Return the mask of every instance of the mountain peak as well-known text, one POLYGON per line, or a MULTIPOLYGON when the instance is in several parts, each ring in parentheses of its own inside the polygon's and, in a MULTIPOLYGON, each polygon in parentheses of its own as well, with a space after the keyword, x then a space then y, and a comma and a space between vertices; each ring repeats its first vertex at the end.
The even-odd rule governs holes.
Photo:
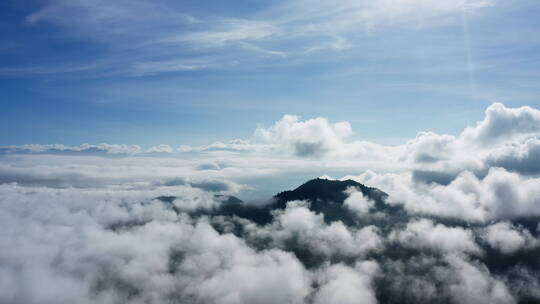
POLYGON ((275 200, 271 207, 273 209, 285 209, 288 201, 301 200, 310 201, 309 209, 315 212, 324 214, 327 221, 332 221, 339 220, 350 223, 354 222, 354 218, 348 210, 344 207, 344 203, 348 196, 347 190, 351 187, 355 188, 363 194, 367 198, 374 201, 377 210, 384 210, 385 206, 384 200, 388 195, 379 189, 368 187, 360 183, 350 179, 344 180, 332 180, 321 178, 316 178, 306 182, 295 189, 282 192, 274 196, 275 200))
MULTIPOLYGON (((350 213, 343 205, 348 196, 347 189, 353 187, 362 192, 365 197, 374 201, 375 205, 378 210, 389 209, 384 203, 387 194, 375 188, 368 187, 360 183, 350 179, 344 180, 332 180, 321 178, 315 178, 306 182, 295 189, 281 192, 274 196, 274 202, 268 205, 262 206, 255 206, 243 202, 239 199, 235 197, 226 195, 215 195, 214 197, 222 202, 219 208, 209 211, 196 211, 200 213, 208 212, 217 215, 233 215, 243 218, 249 219, 259 224, 265 224, 271 222, 272 218, 272 211, 286 208, 287 202, 296 200, 309 201, 309 209, 315 212, 324 214, 325 220, 330 221, 340 220, 352 224, 355 220, 350 213)), ((161 196, 157 198, 165 203, 171 204, 177 198, 173 196, 161 196)), ((175 208, 174 204, 173 209, 178 212, 175 208)))
POLYGON ((374 200, 381 200, 386 194, 378 189, 368 187, 360 183, 350 179, 344 180, 332 180, 321 178, 316 178, 306 182, 295 189, 294 190, 284 191, 274 196, 277 200, 279 206, 280 205, 292 200, 308 200, 315 204, 319 201, 342 203, 347 197, 346 190, 350 187, 355 187, 366 196, 374 200))

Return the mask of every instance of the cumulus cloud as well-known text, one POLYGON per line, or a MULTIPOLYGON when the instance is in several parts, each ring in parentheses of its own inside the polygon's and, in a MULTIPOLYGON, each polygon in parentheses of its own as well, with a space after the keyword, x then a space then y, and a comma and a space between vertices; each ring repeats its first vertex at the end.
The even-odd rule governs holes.
POLYGON ((538 207, 540 197, 540 193, 537 186, 540 182, 538 178, 525 177, 515 173, 509 172, 501 168, 491 168, 484 178, 479 178, 470 172, 466 171, 461 173, 448 185, 432 184, 428 185, 415 183, 412 174, 377 174, 371 173, 361 175, 358 180, 385 190, 390 194, 389 203, 403 205, 409 213, 427 214, 476 222, 483 222, 493 219, 515 218, 540 215, 540 211, 538 207))
POLYGON ((530 107, 508 108, 500 103, 494 103, 486 109, 485 113, 486 117, 474 127, 470 127, 465 129, 462 135, 467 141, 490 144, 504 139, 536 133, 540 131, 540 111, 530 107))
POLYGON ((366 261, 351 267, 341 264, 333 265, 325 269, 320 280, 321 286, 314 299, 314 303, 319 304, 329 303, 330 304, 339 304, 337 303, 347 304, 360 303, 373 304, 377 303, 371 284, 372 276, 378 271, 378 266, 376 262, 366 261))
POLYGON ((532 236, 530 232, 522 228, 517 227, 508 222, 500 222, 489 226, 485 230, 485 235, 484 237, 490 246, 498 250, 504 254, 510 254, 520 250, 534 247, 538 245, 538 241, 532 236))
POLYGON ((478 265, 465 258, 455 255, 450 255, 446 258, 455 274, 456 281, 449 286, 449 291, 453 299, 458 303, 498 303, 503 304, 516 303, 516 301, 503 281, 492 276, 486 268, 482 264, 478 265))
POLYGON ((420 220, 408 223, 403 231, 394 231, 388 239, 400 242, 404 247, 421 248, 435 250, 439 250, 445 253, 461 253, 480 254, 481 250, 475 242, 474 237, 471 231, 460 227, 448 227, 441 224, 435 224, 431 221, 427 219, 420 220))
POLYGON ((343 139, 351 135, 353 130, 348 122, 341 122, 330 124, 325 118, 317 118, 304 121, 299 121, 298 117, 290 115, 286 115, 272 126, 266 129, 261 127, 256 130, 255 135, 267 143, 275 144, 283 148, 291 151, 298 156, 321 156, 333 150, 338 149, 343 145, 343 139))
POLYGON ((540 142, 539 138, 535 137, 533 138, 529 138, 524 141, 505 145, 490 152, 486 159, 486 165, 489 167, 502 167, 512 171, 518 172, 522 174, 532 175, 536 175, 540 174, 540 142))
POLYGON ((540 111, 529 107, 508 108, 498 102, 488 107, 485 113, 485 118, 474 125, 465 128, 459 136, 442 135, 431 132, 420 132, 415 139, 408 142, 400 159, 409 162, 416 171, 417 180, 428 183, 432 182, 447 184, 462 171, 471 171, 480 177, 486 174, 490 167, 500 167, 523 174, 534 175, 540 172, 537 165, 538 136, 540 132, 540 111))
POLYGON ((456 139, 454 136, 446 135, 441 135, 431 132, 419 132, 416 137, 416 138, 407 142, 406 147, 408 152, 406 156, 411 158, 412 162, 423 163, 430 163, 449 159, 456 150, 456 139))
POLYGON ((378 252, 383 248, 383 244, 378 227, 368 226, 358 229, 349 227, 340 221, 327 224, 324 220, 323 214, 318 214, 310 210, 306 202, 298 201, 290 201, 285 209, 274 213, 275 220, 270 224, 264 227, 258 227, 252 224, 245 227, 248 233, 247 238, 254 242, 259 242, 266 239, 279 248, 291 248, 315 265, 328 259, 338 259, 357 258, 365 256, 369 253, 378 252))
POLYGON ((355 213, 360 217, 368 213, 369 213, 370 209, 374 207, 374 202, 370 199, 364 196, 361 191, 354 188, 348 188, 347 191, 348 197, 344 202, 344 206, 355 213))

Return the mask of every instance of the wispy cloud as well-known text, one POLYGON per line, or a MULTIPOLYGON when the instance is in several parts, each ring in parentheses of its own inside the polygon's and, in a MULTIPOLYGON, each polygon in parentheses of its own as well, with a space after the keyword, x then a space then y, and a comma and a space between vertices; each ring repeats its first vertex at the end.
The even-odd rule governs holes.
MULTIPOLYGON (((445 2, 427 0, 415 1, 346 1, 337 6, 318 1, 306 0, 276 4, 260 10, 255 14, 244 14, 233 18, 227 15, 213 16, 202 11, 187 14, 181 4, 139 1, 99 1, 95 2, 52 0, 46 2, 43 8, 27 16, 26 21, 30 26, 38 26, 41 22, 54 24, 70 35, 77 35, 106 46, 111 50, 105 56, 105 60, 115 62, 117 72, 137 76, 180 71, 192 71, 209 67, 231 68, 230 60, 243 61, 247 55, 252 63, 257 57, 292 58, 308 52, 337 52, 361 46, 356 40, 374 31, 395 26, 414 28, 427 28, 443 24, 460 22, 459 15, 464 10, 471 12, 493 5, 494 1, 480 0, 445 2), (202 61, 194 51, 206 53, 206 57, 212 57, 209 63, 189 63, 195 55, 195 61, 202 61), (136 67, 134 73, 127 67, 136 67), (239 49, 244 51, 234 56, 239 49)), ((58 69, 51 67, 13 67, 11 73, 57 73, 58 69)), ((100 66, 93 66, 96 71, 100 66)))

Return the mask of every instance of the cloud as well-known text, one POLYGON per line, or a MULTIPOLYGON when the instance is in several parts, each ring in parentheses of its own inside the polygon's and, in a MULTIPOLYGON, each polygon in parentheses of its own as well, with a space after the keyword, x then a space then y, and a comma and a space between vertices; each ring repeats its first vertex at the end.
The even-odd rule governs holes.
POLYGON ((345 1, 337 8, 326 3, 322 3, 311 0, 304 0, 278 6, 278 11, 283 17, 279 20, 292 21, 298 25, 296 29, 292 29, 292 33, 298 35, 315 35, 332 36, 366 32, 377 30, 398 25, 402 27, 413 28, 429 27, 454 22, 457 14, 461 14, 464 10, 471 12, 494 5, 494 1, 464 1, 449 3, 443 3, 436 1, 390 1, 386 0, 368 1, 345 1), (418 24, 418 20, 423 20, 422 24, 418 24))
POLYGON ((193 61, 193 60, 172 59, 170 60, 160 60, 136 62, 132 64, 131 68, 126 72, 133 76, 150 76, 163 73, 182 72, 196 71, 222 67, 227 66, 221 63, 215 63, 208 60, 204 61, 204 60, 193 61))
POLYGON ((456 174, 444 172, 436 171, 432 171, 414 170, 412 173, 412 178, 415 182, 419 182, 427 184, 434 183, 442 185, 448 185, 456 178, 456 174))
POLYGON ((456 148, 456 139, 454 136, 446 135, 441 135, 431 132, 419 132, 414 140, 407 141, 406 148, 409 153, 407 155, 413 162, 420 163, 430 163, 450 159, 456 148))
POLYGON ((323 214, 312 211, 308 202, 292 201, 282 210, 274 210, 270 224, 261 225, 233 216, 215 215, 203 212, 217 207, 213 193, 179 182, 174 186, 162 186, 153 189, 115 188, 104 187, 93 189, 35 187, 12 184, 0 185, 0 246, 11 249, 0 253, 0 281, 9 288, 0 290, 0 302, 51 303, 65 301, 114 303, 128 300, 134 303, 186 303, 272 303, 278 302, 307 303, 345 303, 361 300, 367 303, 394 303, 383 298, 414 299, 415 303, 429 303, 449 300, 461 303, 514 303, 518 297, 534 295, 533 287, 539 284, 533 272, 535 265, 523 264, 524 270, 518 270, 511 264, 493 264, 476 240, 486 240, 486 234, 495 231, 495 242, 512 243, 513 232, 507 237, 508 229, 526 236, 526 229, 508 225, 451 226, 438 222, 438 218, 407 217, 381 225, 346 224, 341 221, 326 222, 323 214), (154 198, 164 195, 176 196, 171 205, 154 198), (50 286, 63 283, 64 288, 51 293, 50 286), (490 267, 504 267, 493 274, 490 267))
POLYGON ((330 304, 350 304, 359 302, 369 304, 373 304, 377 303, 371 283, 372 277, 378 271, 378 266, 376 262, 366 261, 351 267, 341 264, 336 264, 325 269, 320 282, 321 286, 314 299, 314 303, 319 304, 327 303, 330 304))
POLYGON ((218 22, 216 28, 220 30, 210 31, 204 31, 189 33, 181 37, 179 41, 184 41, 195 44, 198 46, 222 46, 228 43, 242 41, 246 42, 254 40, 258 40, 268 38, 279 33, 279 29, 270 22, 245 20, 241 19, 229 19, 218 22))
POLYGON ((321 42, 320 44, 308 47, 305 50, 306 53, 320 52, 322 51, 333 50, 340 51, 349 49, 353 47, 352 43, 346 39, 341 37, 334 37, 334 38, 330 40, 327 42, 321 42))
POLYGON ((277 145, 281 148, 289 150, 297 156, 304 157, 319 157, 333 150, 339 149, 343 144, 343 139, 351 135, 353 130, 348 122, 339 122, 331 125, 325 118, 317 118, 304 121, 299 121, 298 117, 290 115, 286 115, 272 126, 268 128, 257 128, 254 135, 266 143, 277 145))
POLYGON ((522 174, 532 175, 536 175, 540 173, 540 141, 537 137, 525 139, 525 141, 509 144, 493 150, 486 158, 486 165, 490 167, 502 167, 508 170, 518 172, 522 174))
POLYGON ((245 152, 260 151, 269 148, 264 145, 257 145, 252 143, 248 140, 236 139, 237 140, 232 140, 226 143, 220 142, 216 142, 206 146, 200 147, 197 150, 205 152, 219 151, 240 152, 245 152))
POLYGON ((458 227, 448 227, 441 224, 434 224, 432 221, 425 219, 420 220, 408 223, 404 231, 394 231, 389 237, 390 240, 394 240, 401 243, 401 245, 405 247, 420 248, 441 251, 444 253, 467 253, 476 255, 481 254, 481 250, 474 240, 474 237, 471 231, 458 227))
POLYGON ((218 191, 234 192, 240 190, 239 184, 254 183, 243 188, 253 192, 264 191, 268 197, 287 186, 291 176, 296 176, 296 182, 301 182, 315 176, 326 174, 334 176, 351 175, 351 171, 377 171, 371 179, 366 172, 359 178, 363 183, 378 187, 391 195, 390 201, 405 206, 409 212, 459 218, 470 221, 512 218, 539 213, 535 209, 536 199, 534 185, 537 181, 538 138, 540 131, 535 133, 533 125, 536 110, 529 108, 509 108, 496 104, 488 108, 484 119, 455 136, 420 131, 415 138, 397 146, 386 146, 364 141, 349 140, 353 129, 348 122, 331 122, 324 118, 302 120, 295 116, 285 115, 271 127, 258 127, 251 139, 240 139, 197 147, 190 147, 189 151, 173 151, 168 144, 147 149, 136 146, 109 144, 71 146, 57 145, 4 146, 1 154, 6 160, 0 168, 0 181, 4 183, 15 182, 26 185, 46 185, 52 187, 94 187, 128 185, 134 187, 173 186, 178 180, 218 191), (531 126, 498 136, 496 141, 485 142, 481 140, 471 143, 471 134, 496 134, 481 130, 504 128, 494 126, 509 120, 518 125, 531 126), (272 190, 265 181, 278 176, 272 183, 272 190), (515 200, 511 205, 507 200, 515 200))
POLYGON ((540 111, 529 107, 508 108, 499 103, 495 103, 486 108, 485 117, 474 126, 470 126, 464 129, 459 136, 442 135, 430 132, 419 132, 417 137, 406 144, 400 159, 409 162, 415 169, 414 176, 417 181, 428 183, 435 182, 441 184, 449 184, 460 172, 470 171, 479 177, 484 176, 491 167, 502 167, 508 170, 530 175, 534 175, 540 172, 536 165, 538 140, 537 138, 540 133, 540 111))
MULTIPOLYGON (((304 120, 286 115, 272 126, 258 128, 253 138, 192 147, 189 152, 171 151, 170 146, 158 146, 154 149, 119 145, 37 145, 5 147, 0 157, 0 246, 11 250, 0 252, 0 283, 9 287, 0 291, 0 302, 49 303, 65 302, 114 303, 125 301, 136 303, 186 302, 203 303, 272 303, 276 301, 299 303, 345 302, 361 299, 369 303, 395 303, 393 299, 419 303, 447 302, 466 303, 513 303, 527 299, 538 300, 538 260, 538 256, 539 179, 534 170, 538 132, 503 134, 496 141, 470 144, 465 134, 454 136, 424 132, 402 145, 393 147, 349 140, 352 131, 349 123, 332 123, 322 118, 304 120), (316 212, 309 201, 290 201, 283 209, 267 210, 271 205, 259 203, 297 183, 324 174, 353 179, 386 192, 390 196, 383 202, 372 202, 355 189, 347 189, 343 207, 350 211, 350 218, 336 216, 327 210, 316 212), (223 206, 223 196, 232 193, 245 200, 241 210, 268 212, 268 221, 258 224, 223 206), (259 205, 241 196, 247 193, 258 199, 259 205), (52 285, 65 286, 61 291, 51 292, 52 285), (313 144, 309 149, 299 148, 299 143, 313 144)), ((528 121, 527 115, 517 115, 517 121, 528 121)), ((486 116, 478 126, 491 119, 486 116)))
POLYGON ((504 254, 510 254, 523 249, 529 249, 538 245, 538 241, 532 236, 530 232, 521 228, 513 226, 510 222, 500 222, 487 227, 484 236, 489 245, 504 254))
POLYGON ((78 146, 66 146, 62 144, 52 144, 48 145, 34 144, 15 146, 4 146, 0 147, 0 152, 9 153, 96 153, 119 154, 135 154, 143 152, 140 146, 136 145, 114 144, 110 144, 104 143, 96 145, 93 145, 85 143, 78 146))
POLYGON ((224 182, 220 181, 201 181, 199 182, 191 182, 191 185, 194 187, 203 189, 207 191, 217 192, 226 191, 230 191, 232 187, 229 183, 224 182))
POLYGON ((163 144, 156 146, 149 149, 148 148, 148 152, 153 153, 151 152, 160 153, 169 153, 173 152, 173 148, 171 146, 164 144, 163 144))
POLYGON ((451 296, 456 302, 461 303, 516 303, 516 301, 503 281, 492 277, 488 270, 482 265, 476 265, 465 258, 454 255, 450 255, 446 258, 456 275, 456 281, 450 285, 449 290, 451 296))
POLYGON ((527 107, 515 108, 507 108, 500 104, 493 104, 486 111, 486 117, 474 126, 465 128, 463 132, 457 136, 427 132, 419 132, 415 138, 397 146, 387 146, 365 141, 349 140, 353 132, 350 123, 345 121, 333 123, 322 117, 304 120, 292 115, 285 115, 273 125, 269 127, 258 127, 251 139, 237 139, 226 142, 218 141, 208 145, 196 147, 183 146, 175 152, 169 145, 164 144, 146 149, 133 145, 103 144, 96 145, 86 144, 78 146, 50 145, 37 145, 5 146, 0 148, 0 152, 7 155, 29 153, 51 154, 142 155, 158 152, 176 154, 214 153, 216 157, 215 162, 220 161, 221 153, 244 153, 276 158, 291 155, 301 158, 325 159, 334 161, 336 167, 348 160, 353 163, 363 162, 367 164, 383 164, 391 170, 405 169, 414 171, 414 177, 417 182, 448 184, 463 171, 470 171, 480 178, 486 175, 490 167, 502 167, 510 171, 531 175, 538 173, 537 163, 540 130, 536 129, 538 110, 527 107), (509 128, 508 123, 517 125, 509 128))
POLYGON ((309 291, 308 279, 302 266, 292 255, 278 250, 273 250, 257 253, 246 247, 237 239, 231 235, 221 236, 208 225, 203 225, 204 230, 196 229, 192 238, 193 248, 189 254, 192 258, 179 263, 175 270, 192 277, 193 281, 187 282, 188 286, 187 295, 191 294, 199 298, 204 302, 239 303, 274 303, 274 301, 295 302, 301 302, 309 291), (220 260, 224 260, 227 264, 222 266, 220 260))
POLYGON ((274 303, 275 299, 285 302, 301 302, 310 290, 308 273, 292 254, 273 249, 257 252, 245 245, 243 241, 230 234, 219 234, 203 219, 194 221, 185 215, 178 215, 157 201, 142 205, 138 199, 150 195, 145 192, 58 190, 39 188, 31 190, 12 185, 4 185, 0 187, 2 229, 0 243, 12 249, 0 253, 0 281, 12 288, 0 290, 0 301, 8 303, 20 302, 31 303, 55 303, 62 301, 114 303, 128 299, 133 303, 156 302, 183 302, 196 297, 198 303, 274 303), (63 283, 64 288, 51 292, 50 286, 63 283))
POLYGON ((379 175, 371 173, 360 176, 359 181, 379 188, 390 194, 389 201, 393 204, 403 205, 407 211, 413 214, 426 214, 459 219, 475 222, 483 222, 495 219, 506 219, 540 215, 537 207, 539 195, 536 185, 540 182, 539 178, 528 178, 501 168, 491 168, 484 178, 479 178, 470 172, 465 171, 461 173, 448 185, 432 184, 428 185, 415 183, 411 174, 383 174, 379 175))
POLYGON ((220 164, 214 163, 205 163, 198 165, 196 168, 199 170, 220 170, 221 168, 220 164))
POLYGON ((215 10, 202 6, 195 8, 185 3, 174 2, 120 1, 111 2, 100 0, 89 3, 84 1, 47 0, 38 8, 28 13, 25 19, 27 25, 37 27, 45 24, 54 26, 61 37, 75 37, 105 47, 106 51, 98 55, 92 61, 77 59, 61 68, 46 65, 34 66, 16 66, 5 69, 4 73, 21 75, 72 72, 91 74, 95 77, 116 75, 136 77, 175 72, 190 72, 207 69, 228 69, 248 66, 263 66, 269 58, 289 64, 296 63, 298 58, 305 60, 305 53, 311 54, 309 60, 320 60, 320 56, 312 55, 344 51, 360 47, 365 48, 365 43, 356 43, 374 32, 397 27, 413 30, 438 27, 449 24, 460 24, 462 15, 465 11, 471 19, 476 13, 494 5, 495 1, 481 0, 471 0, 446 3, 431 0, 415 1, 389 1, 385 0, 369 1, 343 1, 339 8, 314 0, 275 3, 263 6, 234 7, 235 14, 226 9, 217 14, 215 10))
POLYGON ((361 191, 354 188, 349 188, 347 191, 348 196, 344 202, 344 206, 356 214, 361 217, 367 214, 373 208, 375 203, 370 199, 364 196, 361 191))
POLYGON ((462 137, 472 143, 490 144, 504 139, 536 133, 540 132, 540 111, 531 107, 507 108, 502 103, 494 103, 486 109, 485 113, 486 117, 474 127, 469 127, 464 130, 462 137))
POLYGON ((274 212, 274 221, 269 225, 262 227, 257 227, 253 225, 248 225, 244 228, 247 233, 246 238, 253 243, 257 243, 263 240, 270 240, 275 247, 294 251, 299 255, 304 257, 306 262, 316 265, 328 259, 343 260, 362 257, 370 253, 379 251, 383 248, 383 244, 378 227, 368 226, 358 229, 348 227, 340 221, 326 224, 322 214, 318 214, 308 209, 306 202, 298 201, 290 201, 285 210, 274 212))

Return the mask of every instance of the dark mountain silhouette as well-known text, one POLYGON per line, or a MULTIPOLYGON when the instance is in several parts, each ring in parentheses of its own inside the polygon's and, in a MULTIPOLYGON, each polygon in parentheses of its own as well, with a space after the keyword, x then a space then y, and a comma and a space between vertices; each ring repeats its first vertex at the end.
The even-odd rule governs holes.
MULTIPOLYGON (((287 202, 297 200, 308 201, 310 210, 324 215, 325 221, 329 222, 341 220, 347 224, 353 224, 358 220, 351 211, 344 207, 344 202, 349 195, 346 191, 351 188, 355 188, 362 193, 365 197, 374 201, 375 205, 375 211, 392 214, 396 213, 398 209, 383 203, 388 195, 379 189, 369 187, 352 180, 332 180, 317 178, 308 181, 295 189, 281 192, 275 195, 269 204, 262 206, 251 205, 233 196, 227 195, 215 195, 215 198, 221 200, 222 203, 219 208, 209 211, 196 211, 195 213, 215 215, 236 216, 250 220, 258 224, 265 224, 272 221, 272 211, 286 208, 287 202)), ((172 203, 176 197, 172 196, 162 196, 157 198, 163 202, 170 204, 173 209, 178 212, 177 208, 172 203)))
POLYGON ((275 201, 271 206, 272 209, 284 209, 289 201, 299 200, 310 202, 309 209, 317 213, 322 213, 326 222, 341 221, 348 225, 352 225, 360 221, 365 223, 367 219, 360 219, 344 206, 345 201, 349 195, 347 192, 348 189, 354 188, 362 193, 366 199, 372 200, 375 204, 374 212, 384 212, 390 214, 394 214, 398 211, 397 208, 389 206, 384 202, 388 195, 384 192, 378 189, 366 186, 353 180, 332 180, 317 178, 305 183, 293 190, 282 192, 274 196, 275 201))
POLYGON ((316 178, 305 183, 293 190, 288 191, 284 191, 274 196, 278 201, 273 205, 277 208, 285 208, 286 202, 294 200, 309 200, 314 205, 325 204, 323 203, 332 202, 342 204, 348 196, 346 190, 351 187, 356 188, 363 193, 363 195, 375 201, 381 201, 389 195, 378 189, 369 187, 349 179, 345 181, 316 178))
POLYGON ((234 205, 243 204, 243 201, 238 198, 234 196, 228 195, 214 195, 214 197, 220 200, 221 200, 222 204, 225 205, 234 205))
MULTIPOLYGON (((221 201, 221 203, 219 207, 213 210, 196 210, 191 212, 192 215, 207 215, 216 216, 220 215, 225 216, 236 216, 242 218, 247 219, 259 224, 265 224, 271 222, 272 218, 271 209, 266 206, 256 206, 248 204, 234 196, 228 195, 214 195, 214 198, 221 201)), ((155 198, 166 204, 177 213, 181 212, 173 203, 177 197, 173 196, 162 196, 155 198)))

